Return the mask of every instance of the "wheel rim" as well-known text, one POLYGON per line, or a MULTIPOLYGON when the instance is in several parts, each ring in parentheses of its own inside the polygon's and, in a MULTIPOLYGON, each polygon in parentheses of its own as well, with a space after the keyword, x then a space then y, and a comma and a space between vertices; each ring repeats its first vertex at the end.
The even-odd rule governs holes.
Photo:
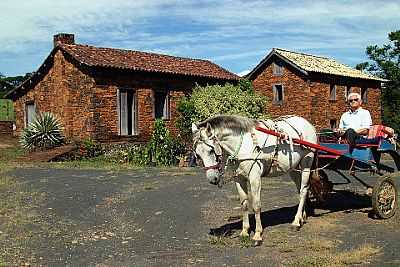
POLYGON ((380 211, 384 214, 388 214, 395 208, 396 198, 396 192, 394 186, 389 182, 383 182, 381 186, 377 198, 377 206, 380 211))

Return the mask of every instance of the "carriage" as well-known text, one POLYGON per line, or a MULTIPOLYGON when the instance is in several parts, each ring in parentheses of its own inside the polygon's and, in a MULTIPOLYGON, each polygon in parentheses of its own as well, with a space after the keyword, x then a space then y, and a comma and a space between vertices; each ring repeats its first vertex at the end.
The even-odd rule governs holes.
POLYGON ((193 140, 193 149, 196 155, 201 158, 207 179, 210 183, 221 187, 224 183, 224 171, 228 166, 232 166, 234 171, 231 176, 234 181, 238 192, 243 214, 242 231, 239 236, 248 237, 250 228, 249 215, 250 207, 254 211, 256 224, 255 234, 252 238, 256 245, 260 245, 262 241, 261 206, 261 177, 280 176, 287 173, 296 184, 299 196, 299 204, 291 226, 298 230, 306 223, 307 215, 305 210, 306 202, 310 200, 309 195, 309 187, 313 198, 322 203, 333 188, 325 172, 327 168, 341 173, 346 171, 364 185, 372 190, 372 205, 376 215, 380 218, 389 218, 395 214, 397 206, 397 189, 393 178, 399 176, 400 162, 400 156, 396 150, 395 143, 380 136, 375 143, 355 145, 351 145, 341 142, 327 142, 320 140, 313 125, 302 117, 296 116, 286 116, 273 120, 264 120, 256 121, 245 117, 226 115, 217 115, 198 124, 192 124, 193 140), (375 186, 371 186, 356 176, 356 172, 369 172, 378 176, 375 186), (396 168, 383 163, 382 158, 386 153, 393 158, 396 168))
MULTIPOLYGON (((371 196, 372 207, 375 215, 379 218, 386 219, 392 217, 395 213, 398 205, 397 200, 398 197, 396 184, 394 178, 400 177, 400 156, 396 148, 396 142, 390 141, 384 138, 380 138, 377 142, 364 144, 357 144, 353 148, 347 143, 335 138, 331 138, 321 135, 317 143, 311 143, 298 139, 293 139, 294 142, 317 150, 316 167, 311 176, 310 183, 311 198, 319 205, 325 202, 328 198, 329 192, 333 190, 333 184, 329 181, 328 176, 325 170, 330 170, 338 173, 349 182, 351 181, 346 177, 350 176, 367 188, 367 194, 371 196), (377 177, 375 184, 371 185, 366 182, 356 175, 360 173, 366 172, 377 177), (388 158, 392 159, 395 166, 386 164, 388 158)), ((280 137, 280 133, 260 127, 257 130, 280 137)))

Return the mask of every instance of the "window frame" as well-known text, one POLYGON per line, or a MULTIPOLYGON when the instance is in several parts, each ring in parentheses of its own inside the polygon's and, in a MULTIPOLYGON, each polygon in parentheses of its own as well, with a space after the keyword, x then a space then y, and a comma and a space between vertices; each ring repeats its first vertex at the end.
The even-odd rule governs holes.
POLYGON ((118 88, 117 93, 117 104, 118 126, 118 132, 119 136, 137 136, 139 135, 138 118, 138 96, 137 91, 136 89, 128 88, 118 88), (127 107, 126 122, 127 123, 126 128, 126 134, 122 133, 123 129, 122 124, 122 107, 121 103, 122 99, 121 96, 124 94, 122 93, 126 93, 126 103, 127 107), (129 94, 132 96, 132 100, 130 107, 129 105, 129 96, 128 91, 132 93, 129 94), (129 114, 130 112, 131 121, 131 125, 130 130, 129 127, 129 114), (131 134, 129 134, 129 130, 131 131, 131 134))
POLYGON ((330 84, 329 95, 329 100, 332 101, 336 101, 337 99, 337 86, 334 84, 330 84), (333 95, 332 93, 333 91, 333 95))
POLYGON ((346 85, 345 88, 345 100, 347 101, 349 94, 352 93, 352 87, 350 85, 346 85))
POLYGON ((273 76, 282 76, 283 74, 283 64, 280 64, 282 63, 278 61, 274 61, 272 64, 273 76))
POLYGON ((169 90, 165 91, 161 90, 153 90, 153 117, 154 119, 171 120, 171 109, 170 104, 171 106, 170 97, 170 92, 169 90), (157 99, 156 99, 158 94, 159 95, 161 94, 165 95, 165 97, 163 107, 162 115, 161 117, 157 117, 156 107, 157 99))
POLYGON ((368 102, 368 87, 362 87, 361 90, 361 96, 362 102, 367 104, 368 102))
POLYGON ((36 105, 34 101, 27 101, 26 103, 25 101, 25 105, 24 112, 25 112, 24 117, 24 127, 26 128, 29 124, 28 119, 29 121, 28 114, 29 116, 28 111, 28 106, 33 106, 34 113, 34 117, 36 117, 36 105))
POLYGON ((279 83, 275 84, 274 84, 272 88, 273 90, 273 101, 272 101, 274 105, 283 105, 284 101, 284 88, 283 84, 279 83), (281 91, 282 99, 280 100, 277 99, 279 95, 276 86, 281 86, 281 91))

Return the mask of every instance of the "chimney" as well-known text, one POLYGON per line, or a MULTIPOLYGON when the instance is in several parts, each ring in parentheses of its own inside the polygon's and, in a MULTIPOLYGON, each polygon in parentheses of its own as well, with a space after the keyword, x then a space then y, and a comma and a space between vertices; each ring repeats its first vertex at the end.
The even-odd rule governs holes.
POLYGON ((60 44, 75 44, 74 38, 74 34, 63 33, 59 33, 53 36, 53 41, 54 47, 58 46, 60 44))

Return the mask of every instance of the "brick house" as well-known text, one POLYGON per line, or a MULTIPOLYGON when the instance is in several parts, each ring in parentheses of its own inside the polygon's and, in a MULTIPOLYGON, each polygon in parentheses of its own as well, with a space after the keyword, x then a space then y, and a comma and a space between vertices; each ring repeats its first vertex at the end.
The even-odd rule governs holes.
POLYGON ((367 74, 339 63, 332 59, 274 48, 246 77, 251 80, 256 91, 265 95, 272 101, 266 111, 274 118, 282 115, 295 114, 308 119, 317 129, 326 128, 334 128, 338 126, 341 115, 347 110, 346 97, 351 92, 357 92, 362 95, 363 107, 369 110, 374 124, 381 124, 381 105, 380 101, 381 85, 385 80, 367 74))
POLYGON ((240 78, 234 74, 207 60, 193 59, 127 50, 94 47, 75 43, 73 34, 59 34, 54 36, 54 48, 33 76, 7 95, 13 100, 16 114, 16 134, 20 135, 22 130, 34 117, 39 112, 51 111, 58 117, 63 125, 66 137, 72 139, 79 139, 90 138, 100 141, 129 141, 142 142, 148 140, 152 132, 152 128, 155 118, 162 118, 173 133, 178 132, 175 127, 176 113, 176 107, 178 99, 192 90, 196 83, 201 85, 231 82, 234 83, 240 78))

